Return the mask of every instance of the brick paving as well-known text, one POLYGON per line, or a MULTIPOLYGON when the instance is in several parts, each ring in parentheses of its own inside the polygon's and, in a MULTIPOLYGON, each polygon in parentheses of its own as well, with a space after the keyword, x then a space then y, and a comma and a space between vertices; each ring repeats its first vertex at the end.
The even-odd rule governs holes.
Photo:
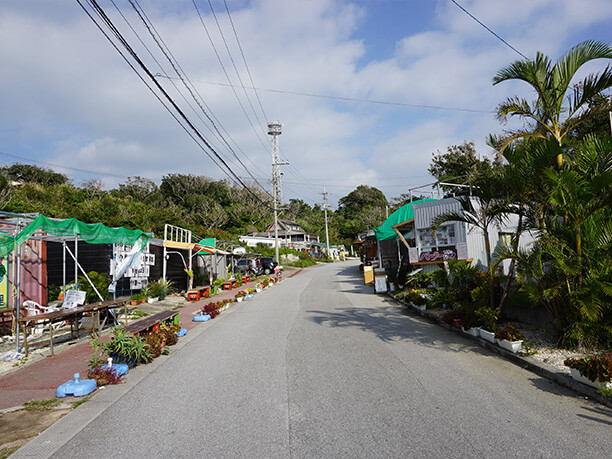
MULTIPOLYGON (((88 359, 92 357, 93 353, 90 343, 92 337, 88 336, 80 339, 72 344, 63 344, 55 347, 55 355, 43 358, 26 364, 20 368, 0 376, 0 410, 16 407, 28 401, 54 398, 56 388, 61 384, 71 379, 74 373, 80 373, 82 378, 88 371, 88 359)), ((216 302, 233 297, 239 289, 254 288, 257 282, 253 281, 236 289, 220 292, 211 298, 204 298, 196 302, 187 302, 177 303, 183 306, 178 309, 180 326, 189 331, 200 323, 192 321, 193 316, 199 312, 203 306, 209 302, 216 302)), ((137 309, 152 313, 170 309, 176 306, 176 302, 146 303, 139 305, 137 309)), ((76 399, 72 397, 66 397, 66 403, 76 399)), ((107 329, 102 337, 109 335, 107 329)))

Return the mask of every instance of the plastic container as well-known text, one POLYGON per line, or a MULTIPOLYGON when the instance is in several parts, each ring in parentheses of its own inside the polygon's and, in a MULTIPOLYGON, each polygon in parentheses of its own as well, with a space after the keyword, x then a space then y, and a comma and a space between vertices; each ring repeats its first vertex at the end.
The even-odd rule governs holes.
POLYGON ((198 322, 204 322, 210 320, 211 316, 207 314, 203 314, 203 312, 200 313, 200 314, 193 317, 193 321, 198 322))
MULTIPOLYGON (((111 369, 115 374, 118 377, 127 374, 129 370, 129 366, 126 364, 112 364, 111 369)), ((108 364, 101 367, 102 369, 106 369, 109 368, 108 364)))
POLYGON ((87 395, 94 391, 97 387, 97 382, 93 379, 79 380, 80 374, 75 372, 74 376, 74 380, 69 381, 59 386, 56 390, 56 397, 61 398, 71 395, 77 397, 79 397, 87 395))
POLYGON ((181 337, 186 335, 187 334, 187 330, 185 328, 181 328, 178 333, 178 337, 181 337))

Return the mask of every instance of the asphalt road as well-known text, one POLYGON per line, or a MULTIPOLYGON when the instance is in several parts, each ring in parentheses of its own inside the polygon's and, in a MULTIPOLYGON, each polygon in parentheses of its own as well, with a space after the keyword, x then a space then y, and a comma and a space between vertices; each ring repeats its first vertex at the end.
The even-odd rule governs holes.
MULTIPOLYGON (((124 388, 110 388, 55 424, 55 432, 78 431, 67 442, 54 448, 54 457, 212 457, 281 458, 294 457, 379 457, 610 457, 612 449, 612 411, 502 359, 461 336, 416 317, 403 314, 396 304, 364 287, 355 261, 311 268, 256 296, 252 301, 240 303, 194 332, 189 341, 155 366, 154 370, 139 369, 124 388)), ((19 451, 17 455, 45 455, 35 447, 54 443, 51 429, 19 451)))

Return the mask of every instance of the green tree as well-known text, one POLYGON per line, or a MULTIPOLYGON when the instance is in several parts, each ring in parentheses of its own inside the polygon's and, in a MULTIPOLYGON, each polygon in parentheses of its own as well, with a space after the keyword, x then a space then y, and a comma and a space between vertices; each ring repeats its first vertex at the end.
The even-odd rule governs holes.
MULTIPOLYGON (((528 128, 508 132, 501 144, 502 148, 517 139, 527 137, 554 138, 560 146, 564 137, 601 110, 602 106, 598 105, 588 108, 588 103, 600 93, 612 87, 612 69, 609 65, 600 73, 589 74, 578 83, 572 86, 572 80, 579 69, 588 62, 599 58, 612 59, 612 49, 608 44, 597 41, 586 41, 575 46, 553 64, 548 57, 538 52, 535 59, 518 60, 497 72, 493 80, 493 85, 510 80, 521 80, 531 85, 537 96, 535 102, 531 103, 527 99, 516 97, 508 98, 497 107, 497 114, 500 120, 506 120, 508 116, 518 116, 533 123, 528 128), (564 106, 566 99, 568 104, 564 106)), ((557 166, 561 166, 563 162, 563 153, 557 155, 557 166)))
MULTIPOLYGON (((439 181, 465 185, 472 184, 476 177, 492 167, 491 163, 487 158, 481 159, 478 156, 473 142, 466 142, 460 145, 454 145, 447 147, 446 153, 439 152, 432 154, 432 161, 427 171, 439 181)), ((442 189, 448 194, 458 195, 469 194, 469 190, 465 188, 442 185, 442 189)))
POLYGON ((388 204, 387 200, 383 193, 379 189, 364 185, 360 185, 350 193, 340 199, 338 209, 336 215, 339 227, 339 233, 345 239, 349 240, 354 238, 359 232, 371 229, 380 225, 386 217, 386 208, 388 204))
POLYGON ((68 183, 68 177, 63 174, 55 172, 51 170, 32 165, 22 164, 15 164, 10 166, 6 166, 2 168, 6 176, 11 180, 24 183, 35 183, 45 185, 60 185, 68 183))

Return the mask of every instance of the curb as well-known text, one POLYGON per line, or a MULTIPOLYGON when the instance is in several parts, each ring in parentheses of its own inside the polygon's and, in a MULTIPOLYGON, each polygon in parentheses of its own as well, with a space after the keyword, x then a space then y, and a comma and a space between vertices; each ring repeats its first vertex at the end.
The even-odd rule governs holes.
POLYGON ((414 306, 396 298, 387 291, 387 294, 392 300, 401 305, 408 311, 421 316, 431 322, 448 330, 458 334, 466 339, 470 339, 479 345, 503 357, 519 366, 543 377, 553 381, 562 386, 573 390, 579 394, 596 401, 605 406, 612 408, 612 400, 603 396, 596 389, 574 380, 569 374, 556 370, 551 367, 529 358, 511 352, 481 338, 467 334, 456 328, 444 322, 440 317, 425 310, 421 310, 414 306))

